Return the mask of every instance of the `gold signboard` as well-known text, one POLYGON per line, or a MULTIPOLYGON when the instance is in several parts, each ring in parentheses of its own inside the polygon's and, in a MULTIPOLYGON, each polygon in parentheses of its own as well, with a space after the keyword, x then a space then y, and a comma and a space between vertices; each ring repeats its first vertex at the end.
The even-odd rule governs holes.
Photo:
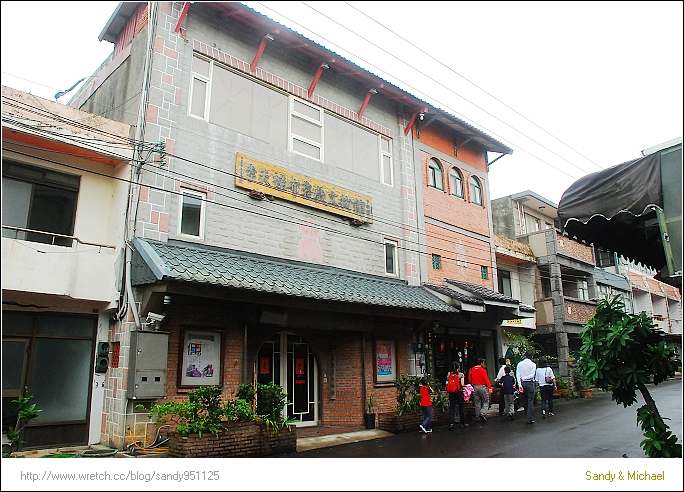
POLYGON ((279 167, 252 159, 240 153, 236 153, 235 186, 257 191, 280 198, 368 223, 372 223, 372 197, 364 195, 289 171, 279 167))
POLYGON ((509 324, 522 324, 522 319, 518 318, 519 319, 514 319, 504 320, 504 323, 509 324))

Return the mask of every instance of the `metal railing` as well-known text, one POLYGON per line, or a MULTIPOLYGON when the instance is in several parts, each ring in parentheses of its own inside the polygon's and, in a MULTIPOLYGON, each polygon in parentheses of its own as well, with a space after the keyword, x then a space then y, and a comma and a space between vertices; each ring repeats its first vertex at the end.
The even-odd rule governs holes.
POLYGON ((55 233, 40 231, 18 227, 5 225, 2 225, 3 232, 2 236, 12 239, 24 240, 44 244, 49 244, 57 246, 74 247, 74 241, 79 244, 97 247, 100 253, 103 248, 116 250, 116 246, 109 245, 85 241, 83 241, 77 237, 55 233), (26 238, 30 235, 35 235, 39 237, 45 237, 49 239, 49 241, 40 241, 33 238, 26 238), (14 237, 5 233, 6 229, 8 231, 14 231, 14 237), (19 237, 21 233, 25 233, 23 237, 19 237), (70 241, 70 245, 66 243, 70 241), (63 242, 65 244, 59 244, 63 242))

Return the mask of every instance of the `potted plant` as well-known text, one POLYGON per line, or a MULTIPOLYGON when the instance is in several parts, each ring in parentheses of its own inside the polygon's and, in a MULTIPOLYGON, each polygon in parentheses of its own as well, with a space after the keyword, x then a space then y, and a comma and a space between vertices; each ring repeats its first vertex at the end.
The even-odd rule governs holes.
POLYGON ((374 411, 376 404, 372 396, 370 396, 367 403, 366 408, 366 412, 364 416, 365 426, 366 429, 374 429, 375 427, 376 416, 374 411))
POLYGON ((558 376, 556 379, 557 388, 554 392, 554 397, 567 398, 572 398, 572 391, 570 388, 570 384, 569 380, 562 377, 563 376, 558 376))
POLYGON ((21 434, 24 428, 30 421, 38 418, 43 409, 37 409, 35 403, 29 403, 33 397, 28 387, 25 387, 24 394, 11 402, 17 404, 18 418, 14 427, 10 427, 3 433, 2 456, 3 458, 16 456, 13 453, 17 451, 25 441, 21 439, 21 434))
POLYGON ((581 397, 588 397, 592 396, 592 391, 583 372, 576 365, 573 369, 573 378, 576 390, 578 391, 581 397))
POLYGON ((167 402, 155 405, 150 410, 150 418, 155 418, 156 426, 171 424, 174 428, 169 433, 169 456, 174 457, 238 457, 265 456, 296 452, 296 428, 283 418, 282 410, 286 403, 286 395, 280 386, 272 384, 265 385, 257 384, 257 392, 251 385, 245 384, 240 385, 236 397, 223 402, 222 397, 222 388, 215 386, 203 386, 189 391, 187 400, 167 402), (290 432, 279 432, 280 428, 287 428, 290 432), (259 404, 255 405, 255 394, 259 404))

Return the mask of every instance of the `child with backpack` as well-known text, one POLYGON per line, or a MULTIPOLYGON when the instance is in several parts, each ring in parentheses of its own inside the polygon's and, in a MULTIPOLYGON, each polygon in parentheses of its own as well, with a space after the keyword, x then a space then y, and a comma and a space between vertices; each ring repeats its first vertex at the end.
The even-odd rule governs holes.
POLYGON ((505 366, 504 371, 505 375, 500 379, 503 393, 502 398, 505 402, 506 407, 505 412, 508 416, 508 420, 514 420, 514 408, 515 392, 517 388, 516 380, 511 374, 511 370, 509 366, 505 366))
POLYGON ((460 372, 460 364, 455 361, 452 365, 452 371, 448 373, 446 383, 446 388, 449 398, 449 421, 448 430, 453 429, 454 425, 455 409, 458 404, 460 423, 461 428, 470 426, 465 421, 464 398, 463 386, 464 378, 464 374, 460 372))
POLYGON ((421 378, 420 395, 421 399, 420 403, 421 409, 424 417, 424 421, 420 426, 422 432, 426 433, 431 433, 430 422, 432 414, 432 405, 431 396, 432 390, 426 377, 421 378))

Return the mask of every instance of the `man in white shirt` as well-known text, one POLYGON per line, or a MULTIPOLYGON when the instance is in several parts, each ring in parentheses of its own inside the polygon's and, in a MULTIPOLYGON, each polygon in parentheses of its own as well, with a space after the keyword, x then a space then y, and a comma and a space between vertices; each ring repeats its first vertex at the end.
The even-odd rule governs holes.
POLYGON ((522 394, 525 395, 526 403, 526 416, 528 424, 534 424, 534 409, 535 387, 536 364, 531 359, 533 354, 529 351, 525 353, 525 358, 519 362, 516 369, 518 385, 522 394))
POLYGON ((502 357, 499 360, 500 367, 495 379, 496 387, 499 388, 500 399, 499 402, 499 415, 502 416, 504 415, 504 409, 505 405, 503 395, 503 387, 499 384, 501 379, 505 374, 505 369, 507 365, 506 363, 506 359, 502 357))

